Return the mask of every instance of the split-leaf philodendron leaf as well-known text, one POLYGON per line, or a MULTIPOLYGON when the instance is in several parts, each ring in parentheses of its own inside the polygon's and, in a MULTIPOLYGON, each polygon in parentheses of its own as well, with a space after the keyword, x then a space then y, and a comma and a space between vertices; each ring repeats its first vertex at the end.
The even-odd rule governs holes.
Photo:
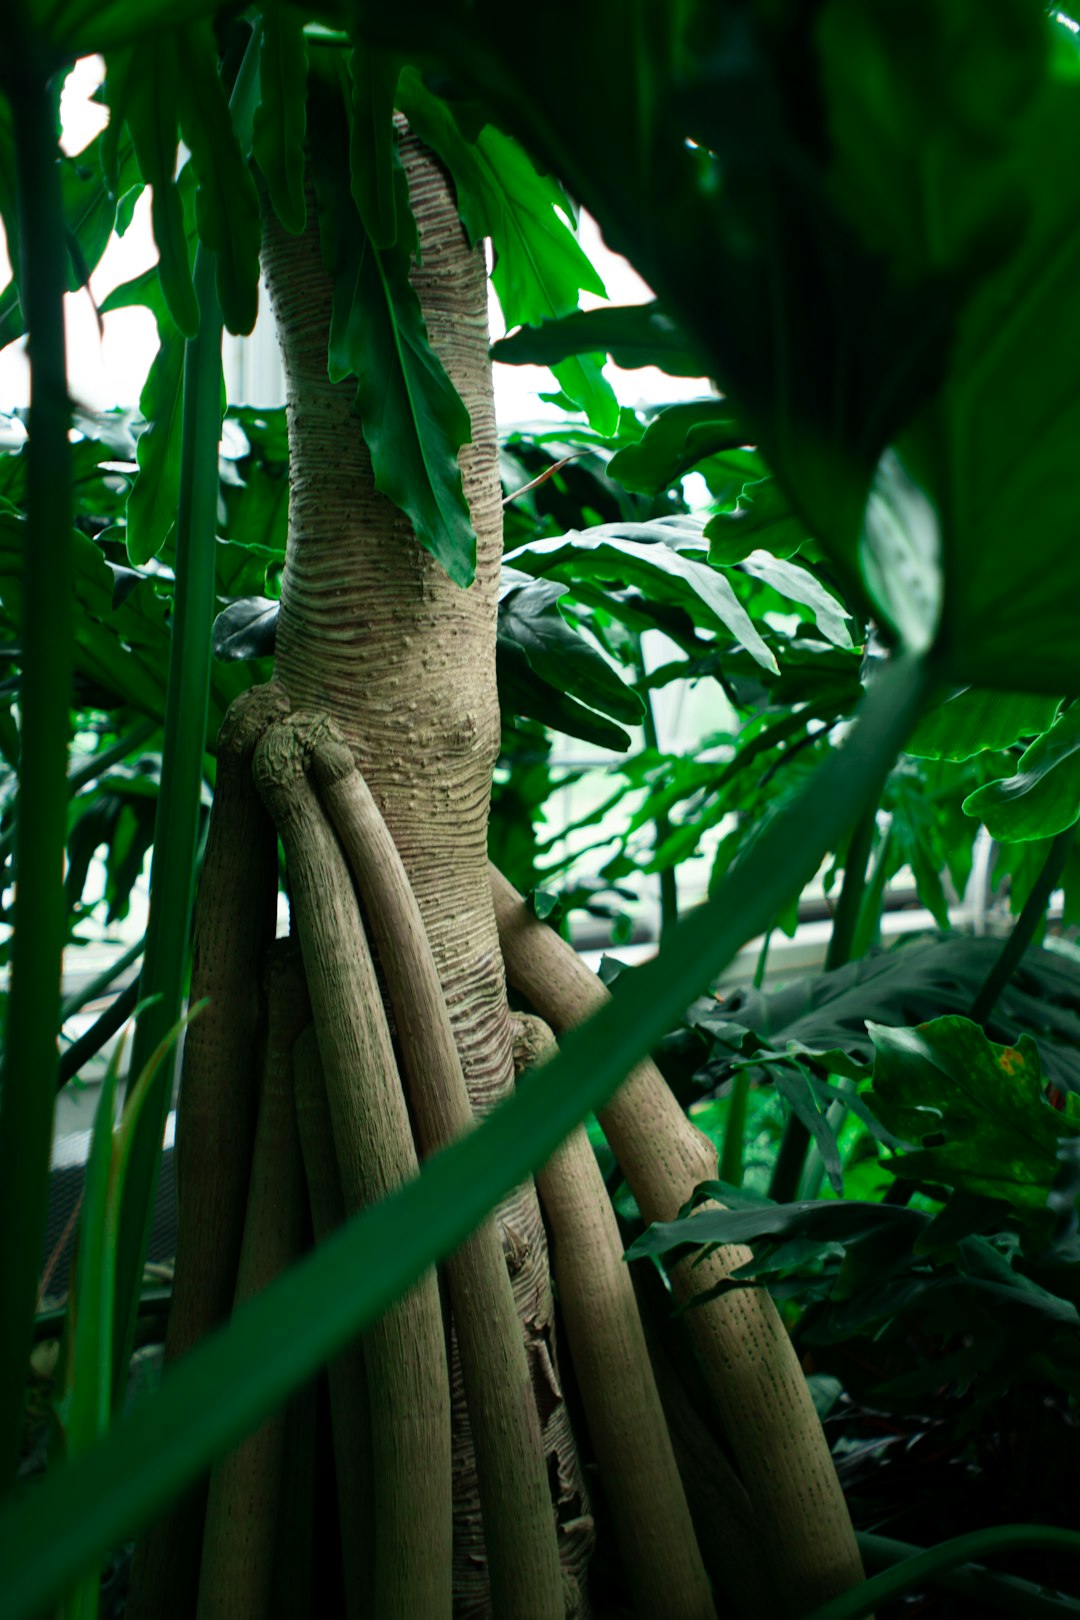
POLYGON ((977 1196, 1001 1200, 1027 1212, 1042 1209, 1060 1165, 1057 1156, 1059 1138, 1080 1134, 1080 1126, 1071 1124, 1045 1100, 1043 1076, 1034 1040, 1023 1035, 1014 1047, 990 1042, 980 1027, 964 1017, 944 1016, 912 1029, 892 1029, 870 1022, 867 1027, 876 1052, 870 1106, 892 1133, 915 1148, 892 1159, 890 1166, 899 1176, 940 1183, 977 1196))
POLYGON ((1073 825, 1080 816, 1080 703, 1067 710, 1024 751, 1013 776, 989 783, 969 795, 963 803, 965 812, 982 820, 993 838, 1015 843, 1053 836, 1073 825))

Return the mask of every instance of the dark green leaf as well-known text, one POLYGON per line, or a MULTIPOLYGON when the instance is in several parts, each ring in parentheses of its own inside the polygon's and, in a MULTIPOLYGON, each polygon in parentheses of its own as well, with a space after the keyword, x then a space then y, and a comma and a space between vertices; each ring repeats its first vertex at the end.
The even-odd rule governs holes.
POLYGON ((558 319, 545 320, 536 328, 527 327, 493 344, 492 359, 503 363, 552 365, 568 355, 601 351, 608 353, 615 364, 629 370, 652 365, 672 375, 699 378, 707 368, 700 355, 689 351, 675 323, 654 303, 575 312, 558 319))
POLYGON ((1080 704, 1065 711, 1020 757, 1016 775, 982 786, 964 800, 964 812, 983 821, 993 838, 1009 842, 1021 842, 1053 836, 1074 824, 1080 815, 1080 704))
POLYGON ((285 0, 279 0, 262 8, 259 68, 261 101, 254 118, 253 155, 265 179, 273 208, 285 229, 297 235, 304 230, 306 219, 306 198, 304 181, 307 78, 307 49, 303 31, 303 13, 285 0))
POLYGON ((280 604, 276 600, 254 597, 232 603, 217 616, 213 630, 213 651, 215 658, 224 661, 248 661, 273 654, 275 648, 277 621, 280 604))
POLYGON ((911 1029, 890 1029, 872 1022, 867 1025, 876 1053, 870 1105, 891 1131, 903 1140, 922 1145, 894 1161, 890 1168, 904 1177, 936 1181, 982 1197, 999 1199, 1023 1210, 1043 1210, 1058 1167, 1058 1138, 1080 1133, 1045 1101, 1037 1049, 1029 1036, 1021 1036, 1016 1046, 1000 1046, 988 1040, 981 1028, 963 1017, 945 1016, 911 1029))
POLYGON ((178 331, 189 338, 197 330, 199 317, 192 281, 183 205, 174 177, 178 143, 178 97, 175 42, 166 34, 151 37, 135 47, 116 52, 109 59, 105 89, 111 112, 110 128, 103 143, 103 163, 107 177, 115 172, 121 122, 128 124, 143 180, 152 188, 152 224, 159 255, 159 274, 167 307, 178 331))
POLYGON ((794 510, 772 477, 752 482, 744 486, 734 509, 714 516, 705 528, 705 537, 711 541, 710 559, 715 565, 726 566, 740 562, 756 550, 766 550, 781 558, 791 557, 804 545, 808 537, 805 523, 794 510))
POLYGON ((162 340, 140 397, 140 408, 148 423, 137 443, 138 475, 131 490, 127 508, 127 549, 132 565, 139 568, 156 555, 169 540, 175 525, 179 494, 184 344, 178 333, 163 324, 159 325, 162 340))
MULTIPOLYGON (((825 1201, 813 1200, 779 1205, 765 1203, 737 1210, 715 1208, 695 1209, 672 1222, 654 1223, 626 1249, 625 1259, 634 1260, 714 1243, 743 1244, 765 1237, 785 1239, 806 1238, 816 1243, 852 1243, 888 1228, 895 1228, 913 1241, 930 1223, 926 1214, 902 1207, 854 1201, 825 1201)), ((706 1194, 711 1184, 700 1190, 706 1194)))
POLYGON ((995 751, 1008 748, 1023 738, 1038 735, 1052 725, 1057 708, 1057 699, 968 687, 954 693, 924 716, 906 746, 906 752, 917 757, 965 761, 983 751, 995 751))
POLYGON ((648 494, 661 493, 708 456, 739 447, 746 438, 723 401, 705 398, 668 407, 650 421, 640 441, 617 452, 609 464, 609 474, 628 489, 648 494))
POLYGON ((393 114, 397 81, 401 66, 400 57, 377 49, 359 45, 350 56, 351 108, 350 165, 353 198, 369 240, 378 249, 390 248, 397 237, 393 114))
POLYGON ((566 587, 552 581, 530 581, 522 585, 513 585, 501 595, 498 630, 499 639, 520 646, 535 673, 590 707, 631 724, 640 724, 644 706, 636 692, 627 687, 608 661, 583 636, 569 626, 559 610, 558 601, 566 592, 566 587))
POLYGON ((394 247, 380 252, 366 239, 353 201, 343 147, 344 117, 327 92, 326 102, 312 113, 313 156, 324 260, 334 285, 329 355, 330 378, 357 377, 357 406, 372 459, 376 485, 411 519, 417 538, 459 585, 469 585, 475 572, 475 536, 461 482, 457 451, 472 437, 468 412, 431 348, 419 302, 408 278, 415 233, 404 172, 395 159, 397 238, 394 247))
POLYGON ((216 254, 218 295, 229 332, 250 334, 257 314, 261 224, 256 189, 235 132, 229 104, 218 73, 216 44, 210 23, 195 23, 175 33, 173 47, 176 54, 172 64, 180 123, 198 181, 195 203, 199 239, 216 254))

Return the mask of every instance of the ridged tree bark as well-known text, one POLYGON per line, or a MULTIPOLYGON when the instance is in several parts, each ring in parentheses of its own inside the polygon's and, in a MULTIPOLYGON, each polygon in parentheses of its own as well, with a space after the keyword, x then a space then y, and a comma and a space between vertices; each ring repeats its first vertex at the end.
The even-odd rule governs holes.
MULTIPOLYGON (((349 383, 334 385, 326 377, 331 295, 315 226, 293 238, 270 219, 264 240, 264 270, 277 322, 287 381, 291 469, 289 540, 277 637, 276 675, 296 711, 326 715, 340 728, 399 851, 428 936, 473 1112, 482 1116, 513 1088, 512 1032, 496 926, 486 875, 487 814, 499 733, 494 657, 501 532, 501 499, 486 320, 486 275, 482 253, 467 246, 445 176, 407 131, 399 142, 421 244, 413 281, 424 312, 430 341, 470 413, 473 439, 459 458, 478 543, 477 578, 468 590, 459 589, 416 541, 406 518, 376 490, 349 383)), ((557 1520, 567 1613, 585 1613, 584 1576, 592 1540, 592 1518, 559 1377, 546 1240, 534 1187, 529 1182, 500 1208, 498 1222, 522 1332, 557 1520)), ((487 1562, 461 1367, 453 1357, 455 1615, 490 1613, 487 1562)))

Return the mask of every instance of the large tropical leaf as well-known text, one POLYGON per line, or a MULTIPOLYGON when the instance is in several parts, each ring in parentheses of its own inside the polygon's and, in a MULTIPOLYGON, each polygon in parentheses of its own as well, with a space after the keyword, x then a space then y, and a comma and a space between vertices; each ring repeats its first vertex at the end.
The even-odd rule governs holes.
POLYGON ((1023 738, 1037 736, 1052 724, 1058 706, 1056 699, 1037 695, 1006 693, 968 687, 954 692, 927 712, 906 744, 906 752, 918 757, 964 761, 982 752, 1008 748, 1023 738))
POLYGON ((193 289, 183 203, 175 178, 178 143, 179 104, 174 49, 169 37, 161 35, 110 55, 105 88, 112 118, 101 151, 106 177, 112 182, 117 172, 121 125, 127 123, 143 180, 152 188, 151 215, 155 241, 158 249, 161 286, 172 322, 181 334, 190 338, 198 328, 198 311, 193 289))
MULTIPOLYGON (((754 1042, 745 1049, 740 1036, 737 1051, 765 1048, 783 1054, 792 1044, 816 1051, 841 1050, 861 1062, 872 1058, 873 1048, 866 1031, 867 1021, 896 1026, 919 1025, 942 1013, 964 1015, 1001 951, 999 940, 960 936, 913 941, 813 977, 799 979, 775 991, 734 990, 724 999, 723 1018, 754 1031, 754 1042)), ((1040 1062, 1048 1078, 1061 1090, 1080 1091, 1080 973, 1074 963, 1046 949, 1030 947, 1001 996, 987 1027, 992 1037, 1006 1042, 1026 1033, 1037 1041, 1040 1062)), ((714 1073, 719 1080, 729 1075, 728 1061, 718 1054, 714 1073)))
POLYGON ((492 358, 502 363, 551 365, 574 354, 606 352, 619 367, 630 369, 653 366, 674 376, 694 378, 703 375, 704 363, 701 354, 692 352, 673 320, 652 303, 575 312, 558 319, 545 320, 538 327, 521 329, 493 344, 492 358))
POLYGON ((260 102, 253 120, 253 156, 265 179, 273 208, 284 228, 298 235, 306 223, 305 165, 304 142, 306 123, 307 50, 303 32, 303 12, 285 0, 264 7, 260 24, 260 49, 259 62, 260 102))
POLYGON ((1015 1045, 1001 1046, 989 1041, 981 1028, 964 1017, 942 1016, 911 1030, 867 1023, 876 1054, 869 1105, 895 1135, 917 1146, 890 1162, 890 1168, 899 1176, 941 1183, 981 1197, 993 1198, 1027 1210, 1045 1210, 1048 1193, 1059 1170, 1058 1147, 1060 1138, 1080 1135, 1080 1125, 1071 1123, 1046 1101, 1037 1048, 1030 1036, 1022 1035, 1015 1045))
POLYGON ((964 802, 965 812, 982 820, 993 837, 1012 843, 1050 837, 1073 825, 1080 816, 1080 704, 1065 711, 1021 756, 1015 774, 977 789, 964 802))
POLYGON ((649 494, 661 493, 708 456, 740 447, 746 436, 723 401, 716 398, 690 401, 668 407, 650 421, 640 441, 617 452, 609 464, 609 474, 628 489, 649 494))
POLYGON ((682 538, 696 545, 701 537, 701 523, 691 519, 676 518, 644 523, 602 525, 550 539, 537 540, 510 553, 506 562, 535 576, 572 580, 587 577, 641 586, 649 600, 676 604, 686 610, 694 623, 733 636, 762 667, 776 674, 776 660, 722 574, 673 548, 682 538))
POLYGON ((602 654, 566 622, 557 604, 568 588, 555 581, 530 579, 507 569, 500 595, 497 648, 499 696, 502 713, 529 717, 603 747, 627 750, 631 738, 607 716, 632 724, 640 724, 644 706, 636 693, 626 686, 602 654))
MULTIPOLYGON (((496 256, 492 279, 508 326, 532 325, 575 311, 581 288, 604 297, 604 286, 569 225, 570 205, 563 189, 551 176, 539 173, 520 145, 489 124, 472 141, 466 140, 446 105, 428 91, 413 68, 401 75, 397 101, 416 129, 446 163, 454 179, 462 218, 474 241, 490 235, 496 256)), ((606 436, 613 434, 618 424, 618 402, 600 367, 602 356, 574 351, 549 362, 564 393, 585 410, 593 427, 606 436)))
POLYGON ((409 281, 410 260, 416 246, 416 229, 409 204, 407 180, 394 154, 397 234, 393 247, 379 251, 365 234, 354 201, 346 161, 348 127, 336 92, 327 88, 312 116, 314 174, 324 258, 334 286, 328 362, 331 379, 357 378, 356 400, 364 437, 371 453, 376 486, 411 519, 419 542, 436 557, 456 584, 469 585, 475 572, 475 536, 461 481, 457 452, 472 436, 468 412, 429 343, 419 300, 409 281))

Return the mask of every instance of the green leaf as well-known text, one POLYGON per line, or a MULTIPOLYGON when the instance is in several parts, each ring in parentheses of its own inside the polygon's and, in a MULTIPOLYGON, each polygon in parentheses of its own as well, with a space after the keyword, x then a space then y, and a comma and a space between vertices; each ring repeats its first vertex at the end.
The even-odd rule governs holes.
POLYGON ((981 166, 970 165, 962 190, 995 182, 1013 207, 1005 254, 980 278, 959 322, 944 388, 903 443, 911 467, 918 472, 940 515, 949 585, 940 639, 954 682, 1059 695, 1080 686, 1080 651, 1071 604, 1079 582, 1075 539, 1080 518, 1080 493, 1075 476, 1075 446, 1080 428, 1080 397, 1072 384, 1073 356, 1080 351, 1080 303, 1073 294, 1080 274, 1080 174, 1064 155, 1080 140, 1080 88, 1073 40, 1031 11, 1022 28, 1035 33, 1035 49, 1050 56, 1036 75, 1036 94, 995 129, 1009 134, 1004 153, 992 140, 981 166))
POLYGON ((1051 1107, 1043 1095, 1044 1083, 1035 1042, 1026 1034, 1012 1047, 992 1043, 979 1026, 962 1017, 945 1016, 911 1029, 891 1029, 868 1021, 867 1028, 875 1048, 873 1088, 867 1099, 874 1112, 898 1138, 921 1145, 891 1161, 890 1168, 901 1177, 934 1181, 979 1196, 1001 1200, 1020 1210, 1042 1210, 1059 1165, 1056 1151, 1060 1137, 1080 1135, 1080 1129, 1051 1107))
POLYGON ((616 433, 619 423, 620 407, 612 386, 603 373, 603 355, 583 355, 564 360, 552 367, 552 372, 562 391, 570 401, 584 411, 591 426, 604 437, 611 437, 616 433))
POLYGON ((262 9, 259 58, 260 102, 255 114, 253 133, 253 155, 265 179, 274 211, 284 228, 295 235, 304 231, 307 211, 304 179, 307 82, 307 47, 303 32, 303 13, 285 0, 278 0, 262 9))
POLYGON ((218 72, 216 44, 210 22, 198 22, 175 32, 172 65, 180 123, 198 182, 195 204, 199 239, 216 254, 216 287, 228 331, 239 334, 251 333, 257 314, 261 225, 257 192, 233 125, 232 113, 218 72))
POLYGON ((927 649, 934 641, 941 618, 943 587, 941 553, 941 536, 937 516, 929 500, 891 450, 881 456, 866 505, 859 557, 869 597, 903 645, 919 652, 927 649))
MULTIPOLYGON (((115 601, 115 576, 97 545, 77 530, 72 534, 75 601, 79 610, 76 619, 75 671, 87 681, 155 719, 164 713, 164 674, 169 638, 166 604, 145 580, 118 605, 115 601)), ((27 520, 13 513, 0 511, 0 600, 15 626, 20 627, 23 615, 21 560, 27 520)))
POLYGON ((756 480, 744 486, 733 511, 715 514, 706 527, 704 536, 711 541, 710 560, 718 566, 728 566, 742 561, 755 550, 765 550, 780 558, 791 558, 805 543, 809 535, 805 523, 795 511, 773 477, 756 480))
MULTIPOLYGON (((650 1256, 655 1257, 709 1244, 742 1245, 762 1238, 807 1239, 817 1244, 852 1244, 891 1227, 917 1238, 929 1224, 931 1218, 921 1211, 869 1202, 809 1200, 784 1204, 762 1203, 743 1209, 689 1208, 674 1221, 653 1223, 627 1248, 624 1258, 631 1261, 650 1256)), ((694 1196, 709 1194, 712 1184, 704 1184, 694 1196)))
POLYGON ((472 435, 466 407, 431 348, 419 302, 409 280, 410 257, 415 234, 404 171, 395 163, 397 239, 393 247, 379 252, 364 235, 352 198, 344 156, 344 120, 327 96, 326 104, 312 111, 313 160, 324 260, 334 285, 328 362, 331 380, 357 375, 356 401, 378 488, 409 517, 418 539, 457 584, 468 586, 475 573, 475 536, 461 481, 457 451, 472 435))
POLYGON ((174 177, 178 143, 178 96, 175 45, 170 37, 162 34, 110 56, 105 89, 112 117, 101 152, 106 176, 114 175, 121 122, 127 121, 143 180, 152 188, 151 222, 159 255, 158 269, 165 299, 174 324, 182 335, 192 337, 198 328, 199 314, 193 288, 182 201, 174 177))
POLYGON ((687 610, 696 624, 732 635, 762 667, 776 674, 776 661, 723 575, 673 548, 681 542, 700 545, 702 525, 694 519, 676 518, 643 523, 601 525, 582 531, 571 530, 564 536, 531 542, 508 555, 506 562, 538 577, 559 578, 569 581, 587 578, 640 586, 650 601, 677 604, 687 610))
POLYGON ((394 99, 402 59, 393 54, 360 44, 349 58, 351 93, 350 164, 352 195, 369 240, 377 249, 391 248, 396 238, 394 99))
MULTIPOLYGON (((581 288, 605 297, 604 286, 569 225, 570 204, 556 180, 538 173, 525 151, 509 137, 489 124, 474 141, 466 140, 447 105, 428 91, 414 68, 407 68, 400 77, 397 101, 418 135, 427 142, 448 167, 456 185, 459 212, 474 243, 490 234, 496 258, 492 278, 507 325, 534 324, 575 310, 581 288)), ((556 377, 568 399, 585 410, 591 425, 606 438, 616 433, 620 411, 615 394, 602 372, 602 358, 593 344, 589 349, 574 349, 553 357, 556 377)))
POLYGON ((1073 705, 1024 751, 1013 776, 987 784, 968 796, 963 803, 964 812, 983 821, 993 838, 1008 842, 1022 842, 1052 836, 1072 826, 1080 816, 1080 705, 1073 705))
POLYGON ((158 1392, 117 1423, 106 1441, 77 1462, 54 1470, 37 1489, 12 1502, 0 1515, 0 1565, 5 1571, 6 1620, 28 1620, 88 1569, 100 1552, 153 1519, 210 1461, 236 1443, 317 1367, 387 1309, 428 1267, 453 1250, 502 1196, 545 1160, 590 1110, 597 1110, 747 938, 762 930, 880 790, 881 779, 921 703, 926 683, 920 671, 905 661, 874 684, 860 724, 788 814, 781 817, 712 901, 681 921, 655 961, 620 977, 610 1005, 565 1037, 559 1057, 537 1071, 465 1138, 427 1161, 416 1180, 349 1223, 298 1265, 235 1312, 229 1324, 176 1364, 158 1392))
POLYGON ((745 442, 745 436, 723 400, 703 399, 674 405, 658 413, 649 423, 641 440, 617 452, 609 464, 608 473, 627 489, 647 494, 661 494, 705 458, 717 453, 738 448, 745 442))
POLYGON ((603 747, 625 750, 631 741, 621 728, 610 724, 600 716, 612 716, 631 724, 640 724, 644 706, 636 693, 626 686, 602 654, 564 620, 557 603, 568 587, 544 580, 504 586, 499 606, 497 662, 502 712, 524 715, 603 747))
POLYGON ((175 527, 180 484, 180 472, 184 343, 179 334, 163 322, 158 325, 162 341, 140 396, 140 410, 148 423, 137 442, 138 475, 131 488, 127 508, 127 549, 132 566, 141 567, 157 554, 169 540, 175 527))
POLYGON ((561 318, 544 320, 538 327, 522 329, 492 345, 492 359, 502 363, 551 365, 570 355, 600 351, 606 352, 617 366, 630 370, 653 365, 673 376, 699 378, 707 369, 702 356, 691 351, 676 325, 655 303, 574 312, 561 318))
POLYGON ((1021 739, 1042 733, 1053 723, 1058 704, 1055 698, 1000 692, 968 687, 953 693, 924 716, 906 745, 906 752, 917 757, 964 762, 984 751, 997 751, 1010 747, 1021 739))
POLYGON ((846 623, 852 616, 835 596, 824 587, 808 569, 770 554, 766 551, 755 551, 742 562, 742 571, 768 585, 781 596, 808 608, 823 637, 838 648, 849 649, 853 645, 846 623))
POLYGON ((248 661, 273 654, 276 642, 276 632, 280 603, 276 600, 259 597, 248 597, 230 604, 215 619, 213 629, 213 652, 216 659, 224 661, 248 661))

